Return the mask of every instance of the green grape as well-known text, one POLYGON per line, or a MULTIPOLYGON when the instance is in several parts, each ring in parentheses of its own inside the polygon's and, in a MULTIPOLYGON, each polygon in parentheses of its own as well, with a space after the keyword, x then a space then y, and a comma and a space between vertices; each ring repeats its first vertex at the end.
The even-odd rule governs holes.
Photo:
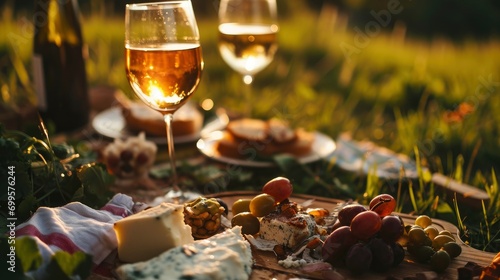
POLYGON ((430 261, 431 269, 436 272, 440 273, 446 270, 450 264, 451 263, 451 259, 449 255, 446 251, 442 250, 438 250, 431 258, 430 261))
POLYGON ((428 235, 431 240, 435 238, 438 234, 439 236, 439 231, 433 226, 432 225, 427 227, 424 230, 424 232, 428 235))
POLYGON ((432 225, 432 221, 430 217, 426 215, 421 215, 417 217, 415 221, 415 225, 417 225, 425 229, 426 228, 431 225, 432 225))
POLYGON ((461 246, 458 243, 454 242, 448 242, 443 245, 443 250, 445 250, 450 256, 453 259, 457 257, 461 254, 462 250, 461 246))

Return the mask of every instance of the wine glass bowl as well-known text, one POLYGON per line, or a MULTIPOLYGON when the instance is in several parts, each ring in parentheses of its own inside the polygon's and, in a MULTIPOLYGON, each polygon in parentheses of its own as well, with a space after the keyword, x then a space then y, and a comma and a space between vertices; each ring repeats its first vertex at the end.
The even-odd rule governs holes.
POLYGON ((127 61, 126 66, 127 72, 127 76, 133 89, 136 94, 145 104, 154 109, 161 112, 174 112, 184 104, 195 90, 199 83, 201 74, 202 65, 201 50, 199 45, 191 44, 170 44, 151 48, 142 48, 126 47, 126 53, 127 61))
POLYGON ((224 23, 219 26, 219 51, 224 61, 235 71, 245 76, 253 76, 269 65, 272 61, 277 48, 277 42, 276 25, 247 25, 236 23, 224 23))
POLYGON ((172 128, 173 113, 188 101, 199 85, 204 64, 201 49, 197 24, 192 5, 190 0, 172 0, 162 2, 131 4, 126 4, 125 21, 125 68, 127 77, 134 92, 145 104, 163 114, 166 126, 166 134, 171 170, 170 182, 173 189, 166 195, 181 201, 183 192, 178 185, 175 160, 175 155, 172 128))
POLYGON ((256 74, 260 72, 271 63, 278 48, 277 37, 279 28, 277 21, 277 9, 276 0, 221 0, 218 12, 219 21, 218 32, 219 36, 218 41, 218 47, 222 58, 232 69, 242 75, 243 81, 249 87, 246 87, 246 104, 252 104, 251 99, 250 87, 256 74))

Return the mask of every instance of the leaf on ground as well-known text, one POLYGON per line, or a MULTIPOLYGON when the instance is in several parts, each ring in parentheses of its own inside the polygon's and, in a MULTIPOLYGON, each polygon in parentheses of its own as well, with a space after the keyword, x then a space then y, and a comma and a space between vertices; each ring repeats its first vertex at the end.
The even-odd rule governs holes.
POLYGON ((113 182, 113 177, 106 171, 105 167, 99 164, 87 164, 77 169, 77 173, 78 177, 83 185, 88 188, 93 193, 99 193, 103 190, 113 182))
POLYGON ((16 256, 18 257, 21 263, 21 266, 24 272, 35 270, 39 268, 43 261, 42 257, 39 251, 38 246, 36 242, 33 238, 27 237, 22 237, 15 239, 16 256))
POLYGON ((72 254, 64 251, 57 251, 52 258, 50 262, 47 267, 47 272, 51 277, 51 279, 72 279, 76 277, 74 276, 79 276, 79 279, 86 279, 90 276, 91 272, 92 264, 92 256, 83 252, 76 252, 72 254))

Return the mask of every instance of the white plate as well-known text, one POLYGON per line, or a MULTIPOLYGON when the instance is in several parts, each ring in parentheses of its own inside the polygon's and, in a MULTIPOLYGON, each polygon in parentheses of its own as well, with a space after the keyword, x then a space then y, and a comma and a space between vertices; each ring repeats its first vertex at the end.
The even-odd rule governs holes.
MULTIPOLYGON (((225 163, 242 166, 251 167, 271 167, 276 166, 274 162, 266 161, 256 161, 231 158, 220 155, 217 150, 216 147, 217 142, 223 137, 223 133, 220 131, 214 131, 210 135, 199 140, 196 145, 200 152, 206 156, 215 160, 225 163)), ((336 148, 335 142, 328 136, 318 132, 315 132, 315 138, 312 147, 311 152, 308 154, 297 158, 298 161, 303 164, 311 163, 326 157, 332 154, 336 148)))
MULTIPOLYGON (((101 112, 95 116, 92 122, 92 125, 96 132, 102 135, 113 139, 118 138, 122 139, 130 136, 134 136, 135 134, 127 129, 120 107, 112 107, 101 112)), ((174 136, 174 143, 187 143, 197 141, 201 136, 201 132, 199 131, 191 134, 179 136, 174 136)), ((147 139, 159 145, 166 145, 166 137, 151 136, 147 136, 147 139)), ((209 126, 212 129, 219 129, 223 128, 223 124, 217 119, 216 119, 209 122, 205 127, 209 126)), ((203 128, 202 131, 205 133, 206 128, 203 128)))

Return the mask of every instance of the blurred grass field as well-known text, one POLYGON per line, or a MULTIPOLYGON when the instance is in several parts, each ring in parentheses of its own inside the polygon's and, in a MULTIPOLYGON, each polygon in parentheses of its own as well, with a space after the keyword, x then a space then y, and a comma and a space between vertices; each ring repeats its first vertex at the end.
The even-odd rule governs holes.
MULTIPOLYGON (((437 39, 426 41, 406 37, 404 28, 382 29, 374 36, 367 35, 363 44, 356 43, 356 32, 345 24, 346 18, 334 9, 323 9, 319 13, 299 5, 280 19, 279 50, 272 64, 255 77, 251 104, 254 116, 264 118, 277 117, 287 119, 292 125, 320 131, 334 138, 346 131, 356 140, 368 140, 414 158, 418 152, 423 166, 479 188, 490 190, 492 197, 499 197, 495 174, 500 168, 500 93, 500 41, 493 39, 482 41, 466 40, 460 43, 437 39), (346 48, 353 52, 346 56, 346 48)), ((31 34, 29 14, 14 15, 9 9, 3 9, 0 24, 0 58, 0 100, 7 107, 16 109, 22 102, 35 102, 31 80, 31 34)), ((104 17, 100 14, 90 14, 83 17, 84 38, 88 46, 87 72, 91 86, 108 85, 119 88, 129 96, 133 96, 124 72, 123 51, 123 18, 117 15, 104 17)), ((207 16, 198 20, 200 30, 205 66, 201 84, 193 99, 199 102, 211 98, 217 107, 223 107, 235 112, 242 112, 248 104, 242 101, 243 95, 241 78, 222 61, 217 49, 217 19, 207 16)), ((500 201, 493 199, 494 205, 489 207, 486 224, 498 230, 500 201)), ((499 236, 490 237, 485 243, 498 242, 499 236)))

